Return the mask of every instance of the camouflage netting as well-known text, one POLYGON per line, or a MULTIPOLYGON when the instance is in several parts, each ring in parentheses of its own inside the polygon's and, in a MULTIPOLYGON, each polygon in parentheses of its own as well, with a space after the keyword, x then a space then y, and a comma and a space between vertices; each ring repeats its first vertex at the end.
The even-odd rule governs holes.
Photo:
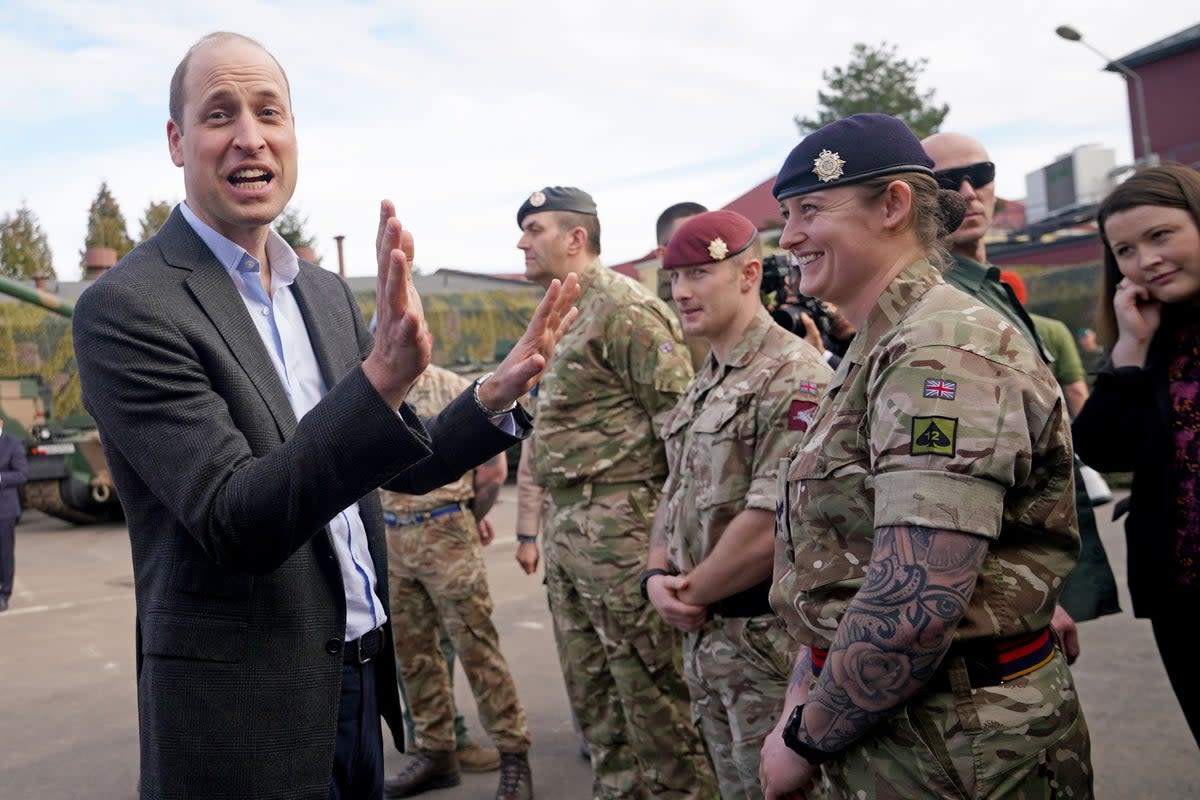
POLYGON ((40 375, 53 390, 53 405, 51 410, 53 418, 63 420, 85 413, 82 404, 72 345, 69 319, 27 303, 7 302, 0 305, 0 377, 12 377, 32 375, 40 375))
MULTIPOLYGON (((423 308, 433 337, 433 363, 458 371, 468 370, 497 362, 505 356, 524 331, 541 297, 541 290, 524 291, 480 291, 431 294, 422 297, 423 308)), ((358 293, 357 298, 366 318, 370 319, 376 308, 375 292, 358 293)))
POLYGON ((1028 296, 1027 308, 1032 312, 1063 321, 1072 332, 1085 327, 1095 327, 1101 282, 1102 266, 1099 261, 1088 264, 1058 267, 1022 266, 1004 267, 1020 274, 1026 285, 1028 296))
MULTIPOLYGON (((430 295, 421 299, 434 338, 434 362, 461 371, 493 364, 504 356, 523 332, 541 296, 541 291, 501 292, 480 291, 430 295)), ((21 302, 2 302, 0 306, 0 377, 39 375, 53 388, 52 417, 62 421, 84 413, 72 346, 69 319, 36 306, 21 302)), ((374 291, 357 295, 365 317, 369 320, 375 309, 374 291)))

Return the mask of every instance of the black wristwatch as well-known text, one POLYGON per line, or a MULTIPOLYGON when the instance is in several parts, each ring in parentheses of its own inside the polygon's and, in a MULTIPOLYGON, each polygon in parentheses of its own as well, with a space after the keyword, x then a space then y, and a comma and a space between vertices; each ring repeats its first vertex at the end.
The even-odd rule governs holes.
POLYGON ((838 757, 839 753, 819 750, 804 743, 797 737, 802 723, 803 710, 805 706, 802 704, 795 707, 786 723, 782 736, 785 745, 802 757, 810 764, 816 766, 830 761, 838 757))
POLYGON ((649 579, 655 576, 665 576, 674 574, 667 570, 659 568, 646 569, 641 575, 640 580, 640 592, 643 598, 648 601, 648 583, 649 579))

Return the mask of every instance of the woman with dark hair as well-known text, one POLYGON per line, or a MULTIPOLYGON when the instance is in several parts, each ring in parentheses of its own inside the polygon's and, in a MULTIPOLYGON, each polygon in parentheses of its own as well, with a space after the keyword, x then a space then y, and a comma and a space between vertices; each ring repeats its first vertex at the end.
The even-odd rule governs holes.
POLYGON ((1149 617, 1166 671, 1194 736, 1200 744, 1200 688, 1195 679, 1192 651, 1196 618, 1200 617, 1200 172, 1174 163, 1140 171, 1112 191, 1099 208, 1098 223, 1105 248, 1100 336, 1111 349, 1108 362, 1097 375, 1093 392, 1074 425, 1075 442, 1082 459, 1101 471, 1133 471, 1126 524, 1129 585, 1136 617, 1149 617))
POLYGON ((1049 796, 1053 785, 1062 796, 1091 797, 1090 741, 1070 673, 1047 628, 1063 583, 1078 554, 1069 425, 1056 382, 1026 338, 1002 316, 942 281, 935 243, 962 220, 963 204, 957 193, 939 189, 921 143, 899 119, 879 114, 860 114, 832 123, 805 138, 787 158, 773 188, 787 222, 781 241, 801 266, 801 293, 835 303, 859 330, 799 445, 782 471, 772 603, 800 648, 782 719, 764 744, 760 770, 766 798, 800 797, 818 775, 832 798, 883 798, 1049 796))

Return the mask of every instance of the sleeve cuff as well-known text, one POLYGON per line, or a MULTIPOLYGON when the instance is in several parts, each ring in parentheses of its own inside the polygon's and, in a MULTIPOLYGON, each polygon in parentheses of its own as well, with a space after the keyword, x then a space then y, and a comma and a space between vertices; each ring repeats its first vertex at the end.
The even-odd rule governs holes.
POLYGON ((1003 514, 1004 487, 994 482, 970 476, 934 471, 909 471, 882 473, 874 477, 876 528, 899 525, 909 525, 974 534, 992 540, 998 538, 1003 514))

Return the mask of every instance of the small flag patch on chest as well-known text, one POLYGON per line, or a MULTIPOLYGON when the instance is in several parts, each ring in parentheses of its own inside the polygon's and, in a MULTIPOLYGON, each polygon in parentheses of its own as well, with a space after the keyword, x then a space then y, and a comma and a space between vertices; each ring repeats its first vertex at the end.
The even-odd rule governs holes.
POLYGON ((793 400, 789 410, 787 426, 788 430, 798 430, 807 432, 818 405, 816 402, 800 400, 793 400))
POLYGON ((911 455, 937 455, 953 457, 956 450, 955 446, 958 418, 936 417, 914 417, 912 421, 912 440, 910 449, 911 455))
POLYGON ((927 379, 924 383, 923 397, 928 398, 951 400, 955 399, 957 386, 956 382, 940 379, 927 379))

